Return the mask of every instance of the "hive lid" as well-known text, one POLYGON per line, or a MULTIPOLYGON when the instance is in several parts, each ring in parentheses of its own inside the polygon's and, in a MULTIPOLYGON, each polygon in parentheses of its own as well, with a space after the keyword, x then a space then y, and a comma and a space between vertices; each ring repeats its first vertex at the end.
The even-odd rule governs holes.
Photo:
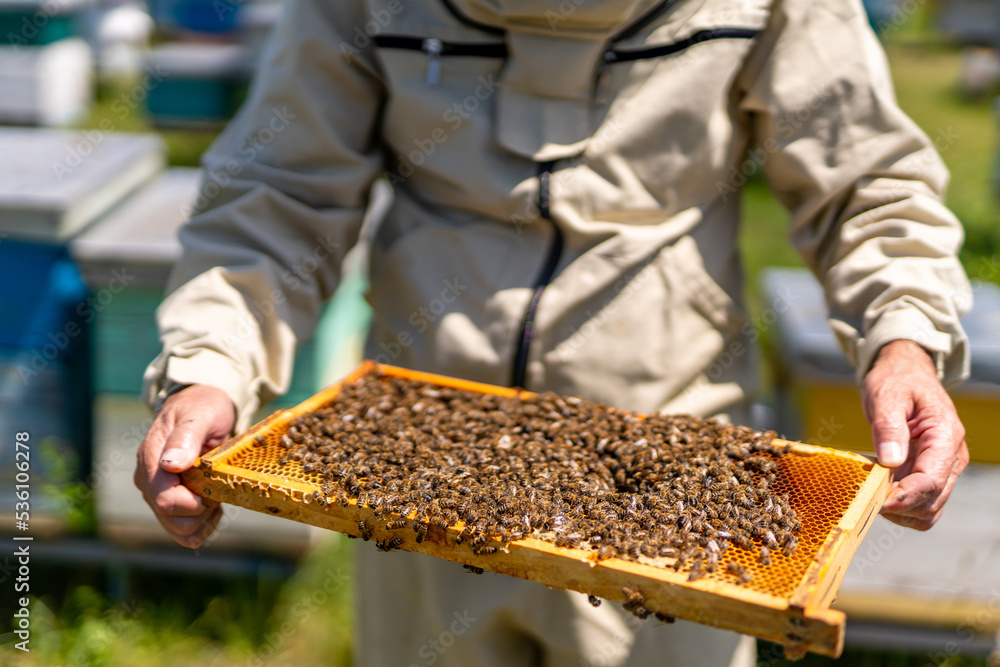
MULTIPOLYGON (((839 380, 854 384, 854 374, 827 321, 826 303, 822 288, 814 276, 806 269, 772 268, 764 271, 761 278, 761 286, 764 302, 773 316, 781 345, 776 347, 786 365, 797 375, 839 380)), ((971 352, 971 383, 982 385, 1000 384, 1000 338, 995 334, 1000 328, 1000 287, 991 283, 973 282, 973 307, 961 322, 968 336, 971 352)))
POLYGON ((201 170, 192 168, 174 168, 167 171, 123 202, 108 214, 78 236, 70 245, 70 252, 79 265, 86 281, 94 289, 106 286, 114 270, 125 270, 135 275, 131 286, 165 287, 169 272, 182 253, 177 234, 181 227, 186 223, 200 183, 201 170))
POLYGON ((160 171, 164 164, 164 144, 157 135, 113 133, 98 130, 72 131, 14 128, 0 128, 0 230, 15 238, 37 241, 62 242, 74 235, 160 171))
POLYGON ((418 542, 412 531, 386 529, 394 515, 379 517, 352 499, 347 506, 320 503, 313 499, 323 480, 315 473, 305 473, 298 463, 278 465, 283 448, 277 443, 297 417, 315 411, 334 399, 341 388, 372 372, 386 378, 402 377, 465 390, 509 396, 523 395, 518 390, 469 382, 366 362, 343 382, 325 390, 291 410, 280 411, 199 459, 195 467, 183 474, 185 484, 205 497, 357 536, 362 520, 373 529, 373 539, 399 538, 402 548, 619 602, 624 600, 623 586, 638 587, 651 611, 757 636, 785 644, 791 656, 807 650, 835 656, 842 650, 844 615, 829 608, 849 562, 886 495, 890 484, 889 471, 856 454, 795 443, 790 453, 778 459, 779 469, 773 492, 786 493, 803 526, 798 549, 789 556, 775 553, 772 566, 759 565, 754 551, 728 554, 753 572, 753 582, 740 586, 735 575, 719 570, 694 581, 687 581, 690 563, 676 570, 664 561, 597 560, 595 551, 582 548, 561 548, 536 536, 498 545, 496 553, 483 555, 456 539, 464 527, 461 523, 444 529, 431 523, 425 538, 418 542))

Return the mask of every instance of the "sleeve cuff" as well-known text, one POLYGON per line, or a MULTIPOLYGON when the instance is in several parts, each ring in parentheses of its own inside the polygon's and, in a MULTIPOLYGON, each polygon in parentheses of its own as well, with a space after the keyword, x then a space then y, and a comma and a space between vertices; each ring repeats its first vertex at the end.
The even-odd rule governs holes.
POLYGON ((236 410, 235 432, 241 432, 250 426, 252 418, 259 405, 259 400, 253 384, 249 381, 235 368, 231 359, 215 351, 202 348, 190 356, 180 357, 161 354, 149 366, 144 374, 143 400, 155 411, 161 406, 163 401, 179 386, 202 384, 215 387, 225 392, 233 403, 236 410))
POLYGON ((866 336, 858 338, 855 343, 856 377, 859 384, 863 382, 882 347, 895 340, 909 340, 923 347, 934 358, 939 380, 947 387, 957 384, 968 377, 970 365, 968 340, 960 327, 951 332, 940 331, 929 317, 916 308, 904 308, 883 313, 868 330, 866 336))

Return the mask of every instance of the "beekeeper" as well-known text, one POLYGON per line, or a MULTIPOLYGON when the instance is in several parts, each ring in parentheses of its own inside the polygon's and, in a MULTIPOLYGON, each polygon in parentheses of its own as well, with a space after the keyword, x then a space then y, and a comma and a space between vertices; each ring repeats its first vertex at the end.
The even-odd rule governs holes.
MULTIPOLYGON (((947 174, 931 142, 896 106, 884 56, 857 1, 796 0, 360 0, 331 2, 300 0, 290 4, 245 106, 204 158, 206 176, 193 220, 181 233, 184 251, 158 315, 164 351, 147 369, 145 396, 160 412, 138 453, 136 482, 166 531, 179 543, 194 548, 213 530, 222 510, 180 486, 178 476, 201 452, 248 425, 256 408, 288 388, 296 345, 311 337, 323 303, 337 287, 342 257, 355 242, 374 180, 385 174, 396 196, 372 246, 370 300, 375 312, 367 355, 393 364, 485 382, 572 394, 634 410, 726 415, 741 421, 757 377, 737 246, 740 185, 760 170, 791 215, 789 239, 825 287, 832 327, 855 367, 880 461, 899 470, 885 516, 921 529, 932 526, 968 458, 962 427, 942 386, 965 377, 969 347, 958 320, 971 301, 969 285, 956 257, 963 230, 940 200, 947 174)), ((583 596, 501 576, 472 577, 450 562, 408 553, 372 558, 362 549, 357 580, 360 663, 376 665, 708 665, 753 664, 752 640, 693 624, 634 624, 613 603, 591 609, 583 596)))

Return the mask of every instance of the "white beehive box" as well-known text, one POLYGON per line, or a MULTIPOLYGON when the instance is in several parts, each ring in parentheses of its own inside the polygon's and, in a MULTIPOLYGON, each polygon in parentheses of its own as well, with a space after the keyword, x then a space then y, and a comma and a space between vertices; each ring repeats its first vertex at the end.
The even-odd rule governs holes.
POLYGON ((107 132, 101 130, 69 131, 16 128, 0 128, 0 232, 19 239, 48 242, 65 241, 160 172, 164 165, 164 144, 158 136, 107 132))
POLYGON ((63 126, 77 121, 85 115, 93 99, 93 60, 91 50, 85 40, 71 37, 40 46, 0 46, 0 123, 51 126, 63 126))

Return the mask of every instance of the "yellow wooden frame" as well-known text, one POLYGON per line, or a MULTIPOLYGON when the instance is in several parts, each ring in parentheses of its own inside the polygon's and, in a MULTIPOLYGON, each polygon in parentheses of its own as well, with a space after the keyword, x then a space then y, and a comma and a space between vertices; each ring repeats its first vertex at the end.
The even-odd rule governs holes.
MULTIPOLYGON (((596 561, 591 551, 561 547, 531 537, 516 541, 488 556, 474 554, 468 544, 454 544, 462 524, 444 529, 431 525, 425 539, 418 544, 412 531, 391 534, 403 538, 401 548, 542 583, 550 587, 572 590, 623 603, 623 585, 637 586, 645 597, 644 607, 667 615, 755 636, 785 645, 787 657, 800 657, 809 651, 838 658, 843 648, 845 615, 830 607, 850 561, 889 491, 890 471, 857 454, 791 442, 793 455, 845 457, 863 464, 868 471, 846 511, 828 535, 802 579, 788 597, 779 597, 709 578, 689 582, 685 573, 619 559, 596 561)), ((364 520, 374 527, 373 540, 387 537, 382 521, 368 507, 322 505, 311 499, 318 486, 275 475, 264 474, 231 464, 261 435, 285 432, 293 420, 330 402, 344 386, 373 371, 472 391, 510 396, 528 395, 523 391, 366 362, 341 382, 327 388, 292 409, 277 412, 201 457, 181 478, 188 487, 207 498, 359 537, 359 521, 364 520)))

